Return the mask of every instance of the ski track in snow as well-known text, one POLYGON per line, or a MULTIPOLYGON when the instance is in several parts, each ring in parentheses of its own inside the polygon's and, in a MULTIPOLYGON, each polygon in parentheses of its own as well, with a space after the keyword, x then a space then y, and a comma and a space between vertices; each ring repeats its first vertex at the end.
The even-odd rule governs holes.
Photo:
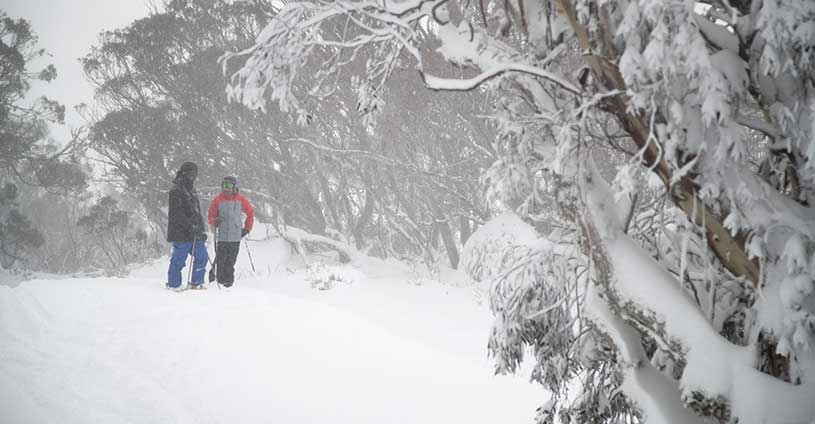
POLYGON ((356 423, 532 423, 536 407, 548 398, 543 389, 527 382, 527 374, 508 377, 494 376, 485 349, 491 318, 486 306, 478 305, 472 290, 437 283, 417 286, 406 283, 408 277, 385 264, 365 268, 369 278, 323 292, 310 288, 302 271, 288 272, 281 264, 289 257, 281 243, 251 243, 254 264, 278 264, 252 274, 245 252, 241 252, 236 269, 238 280, 230 292, 212 286, 206 291, 169 292, 163 288, 167 260, 134 271, 126 278, 38 279, 12 287, 0 285, 0 423, 6 423, 356 423))

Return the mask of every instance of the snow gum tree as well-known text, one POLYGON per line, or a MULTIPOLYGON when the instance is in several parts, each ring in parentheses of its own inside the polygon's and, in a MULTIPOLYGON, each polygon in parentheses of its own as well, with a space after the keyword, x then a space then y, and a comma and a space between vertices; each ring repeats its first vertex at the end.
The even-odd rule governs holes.
POLYGON ((43 97, 30 102, 28 98, 32 81, 51 81, 57 77, 57 70, 52 64, 38 70, 32 69, 32 63, 46 54, 45 50, 37 48, 37 37, 28 20, 14 19, 0 11, 0 268, 10 268, 27 260, 29 255, 46 241, 43 235, 20 206, 20 195, 25 195, 43 189, 58 193, 74 192, 84 189, 86 182, 86 176, 79 163, 78 155, 81 150, 81 131, 74 132, 74 139, 59 146, 48 139, 48 123, 63 123, 65 108, 59 102, 43 97))
MULTIPOLYGON (((253 201, 263 222, 281 223, 280 230, 293 226, 317 236, 304 247, 329 247, 350 258, 349 250, 434 263, 446 256, 454 267, 458 261, 458 249, 485 213, 477 189, 479 168, 487 167, 493 154, 489 140, 497 127, 461 119, 478 112, 478 103, 486 98, 451 92, 428 100, 412 94, 425 89, 412 70, 388 69, 390 86, 370 86, 368 79, 356 79, 353 84, 337 85, 330 82, 338 75, 319 75, 326 83, 308 87, 316 94, 303 100, 304 113, 292 114, 271 110, 265 113, 228 101, 223 90, 227 80, 215 64, 225 51, 249 48, 271 18, 262 12, 273 8, 271 1, 242 2, 205 0, 168 2, 155 13, 118 30, 102 33, 99 44, 82 60, 85 74, 97 92, 89 137, 95 158, 106 172, 104 177, 138 201, 138 210, 160 234, 166 226, 166 191, 180 162, 193 159, 202 167, 197 186, 205 202, 219 191, 220 178, 233 173, 239 177, 242 191, 253 201), (384 102, 414 111, 409 114, 397 113, 399 108, 382 110, 384 102), (379 116, 377 120, 348 119, 358 115, 379 116), (408 133, 401 129, 414 127, 422 128, 408 133)), ((359 60, 346 63, 346 69, 365 71, 359 60)), ((355 57, 363 59, 379 54, 364 48, 355 57)), ((316 62, 330 56, 327 51, 313 57, 316 62)))
POLYGON ((498 158, 482 176, 490 200, 500 200, 524 219, 538 238, 521 244, 493 243, 504 251, 490 276, 495 323, 489 345, 500 372, 514 371, 530 346, 537 366, 531 377, 553 391, 552 400, 537 411, 539 422, 716 422, 746 423, 811 422, 815 417, 815 209, 815 3, 808 0, 705 1, 457 0, 343 0, 284 2, 250 48, 225 56, 224 63, 245 62, 231 77, 229 95, 250 107, 267 108, 270 102, 304 117, 310 92, 298 82, 340 81, 352 58, 364 48, 375 52, 362 69, 351 67, 352 81, 361 81, 358 103, 374 111, 387 107, 378 94, 396 67, 413 67, 426 86, 435 90, 487 90, 493 102, 486 112, 502 131, 493 144, 498 158))
POLYGON ((92 252, 97 250, 101 253, 94 255, 94 261, 103 263, 93 263, 96 267, 106 269, 110 272, 122 272, 128 264, 144 260, 154 254, 148 242, 147 232, 133 227, 131 213, 121 209, 117 200, 109 196, 102 196, 89 209, 87 215, 84 215, 77 220, 76 225, 88 236, 84 243, 90 245, 92 252))

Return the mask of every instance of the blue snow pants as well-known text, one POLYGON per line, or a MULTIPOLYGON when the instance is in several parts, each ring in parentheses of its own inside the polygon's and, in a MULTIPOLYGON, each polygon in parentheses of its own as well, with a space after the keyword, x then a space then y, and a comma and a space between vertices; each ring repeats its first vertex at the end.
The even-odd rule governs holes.
MULTIPOLYGON (((168 271, 168 286, 174 288, 180 287, 182 283, 182 270, 184 267, 188 256, 193 254, 193 241, 185 242, 173 242, 173 250, 168 271)), ((191 281, 191 285, 199 285, 204 283, 204 276, 206 272, 206 266, 208 259, 208 254, 206 246, 203 240, 196 240, 194 245, 193 266, 191 281)))

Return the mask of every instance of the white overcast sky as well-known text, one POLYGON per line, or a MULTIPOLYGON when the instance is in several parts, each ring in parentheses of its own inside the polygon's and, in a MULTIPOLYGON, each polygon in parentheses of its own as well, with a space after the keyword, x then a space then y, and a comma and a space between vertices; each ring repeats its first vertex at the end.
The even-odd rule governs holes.
MULTIPOLYGON (((104 30, 112 30, 123 27, 135 20, 148 15, 153 0, 3 0, 0 4, 0 9, 13 19, 24 18, 30 21, 33 29, 39 37, 38 46, 45 49, 51 56, 29 69, 37 71, 51 62, 57 67, 58 78, 50 83, 34 83, 31 93, 35 96, 45 95, 64 104, 66 108, 66 124, 70 129, 84 124, 73 108, 76 104, 85 103, 91 104, 93 93, 91 87, 84 78, 78 59, 86 55, 98 41, 98 34, 104 30)), ((52 127, 52 136, 61 141, 69 137, 69 128, 52 127)))

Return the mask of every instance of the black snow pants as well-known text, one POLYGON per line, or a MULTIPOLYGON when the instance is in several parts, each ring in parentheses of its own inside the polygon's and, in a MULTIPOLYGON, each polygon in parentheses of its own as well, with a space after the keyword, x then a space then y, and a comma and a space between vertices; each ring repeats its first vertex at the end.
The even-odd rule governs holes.
POLYGON ((220 241, 217 243, 216 254, 216 273, 217 281, 222 285, 226 287, 231 287, 234 282, 234 267, 240 247, 240 241, 232 242, 220 241))

